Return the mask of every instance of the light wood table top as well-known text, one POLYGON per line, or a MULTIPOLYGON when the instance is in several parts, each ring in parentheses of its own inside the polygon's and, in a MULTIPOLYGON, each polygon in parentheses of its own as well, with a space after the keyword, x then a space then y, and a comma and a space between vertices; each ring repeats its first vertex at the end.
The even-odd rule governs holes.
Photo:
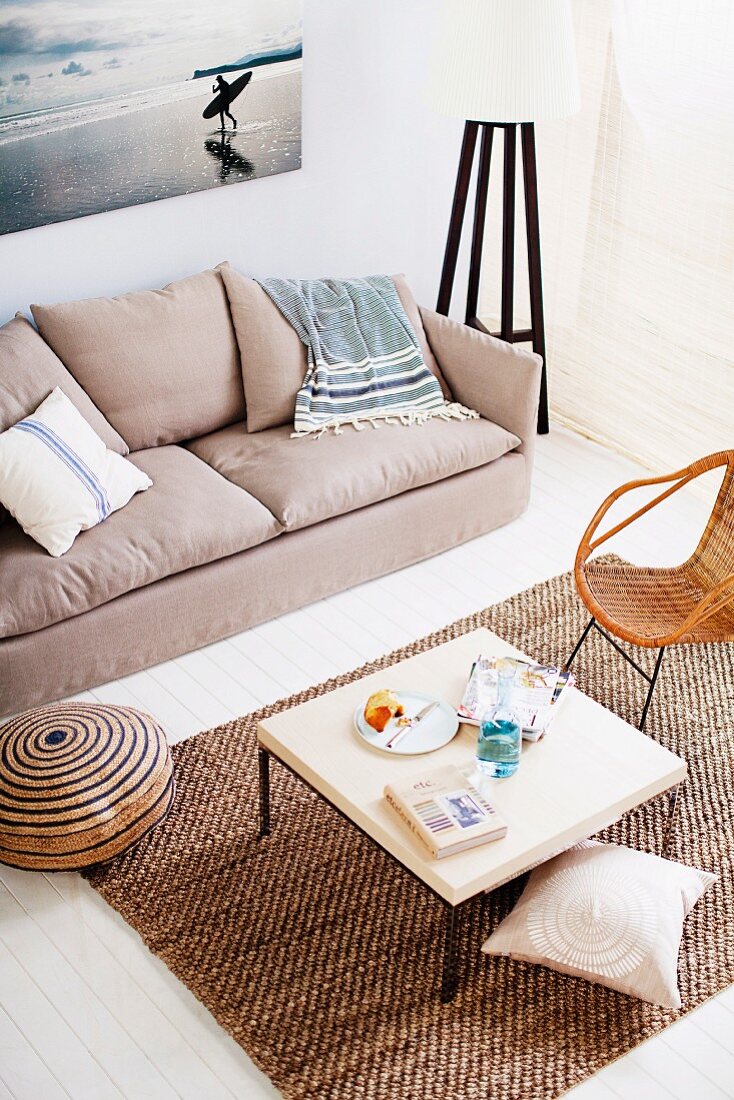
POLYGON ((497 780, 474 773, 473 779, 508 822, 508 834, 503 839, 435 861, 383 799, 384 786, 449 763, 466 770, 473 762, 477 728, 462 724, 454 740, 436 752, 418 756, 393 756, 370 747, 353 728, 354 709, 378 688, 411 689, 442 696, 453 705, 459 704, 473 661, 479 654, 525 656, 490 631, 480 629, 264 720, 258 726, 258 741, 452 906, 495 887, 605 827, 636 806, 680 783, 687 773, 684 761, 574 688, 564 700, 548 734, 538 743, 523 742, 520 770, 508 779, 497 780))

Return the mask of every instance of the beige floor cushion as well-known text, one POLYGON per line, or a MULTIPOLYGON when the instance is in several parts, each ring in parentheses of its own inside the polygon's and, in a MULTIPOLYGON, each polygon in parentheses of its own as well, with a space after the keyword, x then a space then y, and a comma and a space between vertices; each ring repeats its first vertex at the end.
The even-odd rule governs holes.
POLYGON ((223 282, 217 271, 207 271, 171 284, 161 290, 135 292, 118 297, 85 300, 55 305, 32 305, 32 311, 41 334, 133 451, 186 440, 235 422, 244 416, 244 395, 238 348, 223 282))
POLYGON ((714 874, 620 846, 587 841, 534 869, 516 907, 482 946, 485 953, 540 964, 565 974, 577 976, 664 1007, 675 1009, 682 1007, 677 982, 677 961, 685 917, 716 878, 714 874))
POLYGON ((452 421, 434 420, 410 427, 383 424, 358 431, 350 427, 339 435, 329 435, 316 440, 310 438, 292 439, 290 425, 251 434, 244 432, 236 425, 187 444, 193 452, 226 477, 261 501, 288 530, 298 529, 485 464, 510 451, 520 443, 517 437, 487 420, 452 421))
POLYGON ((164 731, 151 716, 128 707, 72 702, 38 708, 16 717, 0 728, 0 861, 14 867, 38 871, 73 871, 111 860, 131 848, 166 817, 174 801, 175 783, 172 760, 164 731))
MULTIPOLYGON (((240 350, 247 407, 247 430, 252 433, 293 422, 296 395, 302 384, 307 368, 307 351, 296 332, 257 282, 242 275, 227 263, 219 266, 226 287, 240 350)), ((427 339, 417 304, 404 276, 398 275, 393 277, 400 299, 418 340, 427 366, 437 376, 447 399, 451 396, 427 339)))
POLYGON ((130 460, 151 477, 154 485, 98 526, 82 533, 64 557, 54 560, 12 521, 0 526, 0 637, 29 633, 94 608, 122 594, 174 574, 263 543, 278 534, 281 527, 265 507, 180 446, 170 446, 136 453, 130 460))

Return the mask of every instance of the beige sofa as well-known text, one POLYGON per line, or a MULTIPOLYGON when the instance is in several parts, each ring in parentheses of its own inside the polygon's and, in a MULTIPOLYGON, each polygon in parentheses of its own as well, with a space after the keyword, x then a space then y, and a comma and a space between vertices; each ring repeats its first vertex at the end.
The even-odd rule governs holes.
POLYGON ((530 488, 540 376, 540 359, 417 306, 402 281, 399 288, 429 362, 448 394, 481 413, 477 421, 432 421, 416 427, 388 425, 313 439, 291 439, 287 417, 303 370, 303 348, 259 287, 226 267, 183 280, 159 291, 32 309, 40 332, 20 316, 0 330, 0 431, 27 415, 58 384, 108 444, 148 473, 154 485, 96 527, 82 533, 63 558, 51 558, 6 515, 0 525, 0 716, 112 680, 244 629, 339 590, 428 557, 510 521, 526 508, 530 488), (247 430, 248 403, 258 430, 247 430))

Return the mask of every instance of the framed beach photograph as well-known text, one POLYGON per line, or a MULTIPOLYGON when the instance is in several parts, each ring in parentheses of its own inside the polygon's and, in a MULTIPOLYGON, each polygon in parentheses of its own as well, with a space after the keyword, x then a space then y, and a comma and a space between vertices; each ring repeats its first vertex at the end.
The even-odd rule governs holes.
POLYGON ((302 0, 219 0, 215 6, 192 0, 38 0, 13 0, 0 6, 0 234, 293 170, 301 165, 302 0))

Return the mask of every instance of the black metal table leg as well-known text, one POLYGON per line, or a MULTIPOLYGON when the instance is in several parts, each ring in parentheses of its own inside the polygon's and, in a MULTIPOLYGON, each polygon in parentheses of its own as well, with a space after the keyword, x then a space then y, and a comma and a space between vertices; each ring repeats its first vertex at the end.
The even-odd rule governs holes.
POLYGON ((270 811, 270 756, 266 749, 259 747, 258 752, 259 774, 259 814, 260 818, 259 837, 262 838, 270 835, 271 830, 270 811))
POLYGON ((440 998, 442 1003, 446 1004, 452 1001, 457 991, 459 982, 457 951, 457 944, 459 932, 461 906, 454 906, 447 904, 445 917, 444 950, 440 998))
POLYGON ((662 858, 667 858, 669 852, 678 799, 680 784, 668 791, 668 815, 665 826, 661 846, 661 850, 660 854, 662 858))

